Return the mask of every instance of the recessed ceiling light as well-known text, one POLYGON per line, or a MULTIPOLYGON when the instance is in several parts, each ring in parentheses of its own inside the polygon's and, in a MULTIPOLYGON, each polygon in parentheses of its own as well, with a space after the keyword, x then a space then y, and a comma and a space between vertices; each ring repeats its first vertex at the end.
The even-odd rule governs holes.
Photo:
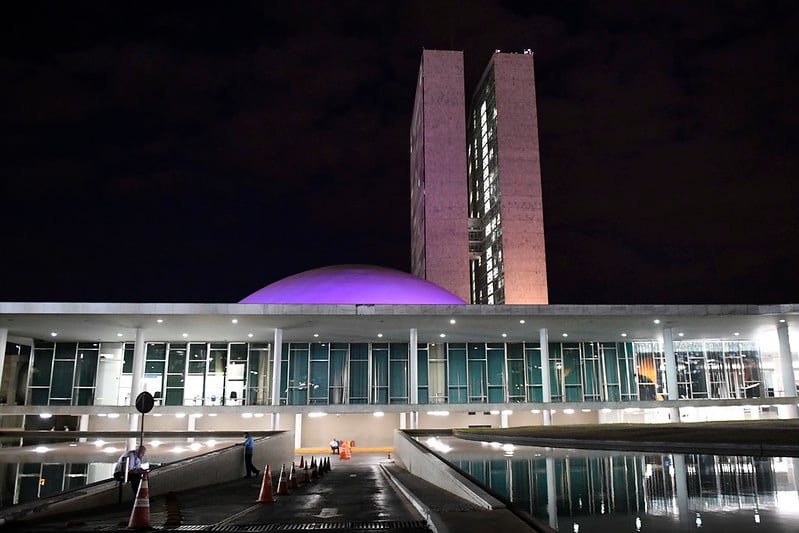
POLYGON ((503 333, 501 334, 503 338, 507 337, 507 333, 503 333))
POLYGON ((562 336, 564 337, 568 337, 568 333, 563 333, 562 336))
POLYGON ((660 324, 661 321, 658 319, 654 319, 653 323, 654 322, 656 324, 660 324))
POLYGON ((786 321, 786 319, 779 319, 780 324, 781 323, 785 323, 786 321))
POLYGON ((252 333, 248 333, 248 337, 251 338, 255 335, 252 333))
POLYGON ((679 332, 678 335, 679 337, 683 337, 685 335, 684 332, 679 332))
POLYGON ((520 319, 519 322, 520 324, 524 324, 525 322, 525 320, 524 319, 520 319))
POLYGON ((319 335, 318 333, 314 333, 313 335, 316 339, 317 337, 318 339, 319 335))
POLYGON ((378 338, 382 338, 383 336, 383 334, 382 333, 378 333, 377 336, 378 338))
POLYGON ((160 319, 160 318, 155 321, 160 324, 161 323, 163 323, 163 319, 160 319))
POLYGON ((442 333, 438 336, 440 336, 442 338, 446 337, 446 334, 442 333))
POLYGON ((740 334, 739 332, 735 332, 734 334, 735 336, 739 336, 740 334))
POLYGON ((233 324, 237 324, 238 323, 238 319, 234 319, 236 318, 232 319, 231 321, 233 324))
POLYGON ((621 333, 621 337, 627 337, 627 333, 621 333))
POLYGON ((124 335, 121 333, 117 333, 116 335, 117 337, 121 337, 124 335))
POLYGON ((188 333, 184 333, 186 332, 182 333, 182 337, 188 337, 188 333))
POLYGON ((450 324, 455 324, 456 322, 456 320, 454 319, 450 319, 450 324))
POLYGON ((55 332, 51 332, 50 335, 53 337, 55 337, 59 334, 55 332))

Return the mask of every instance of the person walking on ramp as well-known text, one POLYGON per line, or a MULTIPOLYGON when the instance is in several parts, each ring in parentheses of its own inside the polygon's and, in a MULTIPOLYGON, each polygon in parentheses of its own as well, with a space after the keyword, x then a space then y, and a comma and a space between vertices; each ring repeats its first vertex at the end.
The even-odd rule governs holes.
POLYGON ((245 433, 245 439, 242 444, 244 447, 244 457, 246 472, 245 478, 249 478, 253 473, 256 477, 261 473, 258 469, 254 467, 252 460, 253 456, 254 446, 253 440, 249 433, 245 433))

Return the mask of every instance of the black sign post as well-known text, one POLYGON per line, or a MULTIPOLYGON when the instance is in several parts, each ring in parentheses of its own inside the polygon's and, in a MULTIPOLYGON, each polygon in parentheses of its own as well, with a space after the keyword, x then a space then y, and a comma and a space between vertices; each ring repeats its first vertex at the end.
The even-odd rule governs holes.
POLYGON ((154 405, 154 398, 150 393, 145 391, 138 395, 135 401, 135 405, 138 411, 142 413, 141 422, 141 426, 140 445, 143 445, 144 423, 144 414, 145 414, 151 411, 154 405))

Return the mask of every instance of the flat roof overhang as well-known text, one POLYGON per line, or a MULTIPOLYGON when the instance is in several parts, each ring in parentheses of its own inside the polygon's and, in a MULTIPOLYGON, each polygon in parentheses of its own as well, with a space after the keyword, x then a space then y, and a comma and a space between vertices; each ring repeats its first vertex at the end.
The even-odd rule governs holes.
POLYGON ((281 329, 283 342, 408 342, 410 329, 415 328, 419 342, 507 342, 538 341, 540 328, 547 328, 550 341, 623 341, 660 339, 664 327, 683 333, 686 339, 754 339, 763 334, 772 333, 783 319, 791 328, 799 328, 799 304, 761 305, 302 305, 236 304, 0 302, 0 328, 7 328, 10 340, 16 338, 68 341, 133 342, 138 328, 142 328, 146 341, 272 342, 276 329, 281 329))

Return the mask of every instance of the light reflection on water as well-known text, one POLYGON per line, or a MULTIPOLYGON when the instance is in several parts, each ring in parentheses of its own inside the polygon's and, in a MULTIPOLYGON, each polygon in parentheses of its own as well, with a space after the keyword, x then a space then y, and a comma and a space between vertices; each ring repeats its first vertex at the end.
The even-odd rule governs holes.
POLYGON ((455 466, 513 502, 516 506, 562 532, 577 533, 624 531, 661 532, 701 530, 707 532, 763 531, 771 533, 796 532, 799 524, 799 464, 795 458, 616 452, 512 446, 486 443, 465 445, 459 439, 441 438, 439 443, 452 449, 442 455, 455 466))

